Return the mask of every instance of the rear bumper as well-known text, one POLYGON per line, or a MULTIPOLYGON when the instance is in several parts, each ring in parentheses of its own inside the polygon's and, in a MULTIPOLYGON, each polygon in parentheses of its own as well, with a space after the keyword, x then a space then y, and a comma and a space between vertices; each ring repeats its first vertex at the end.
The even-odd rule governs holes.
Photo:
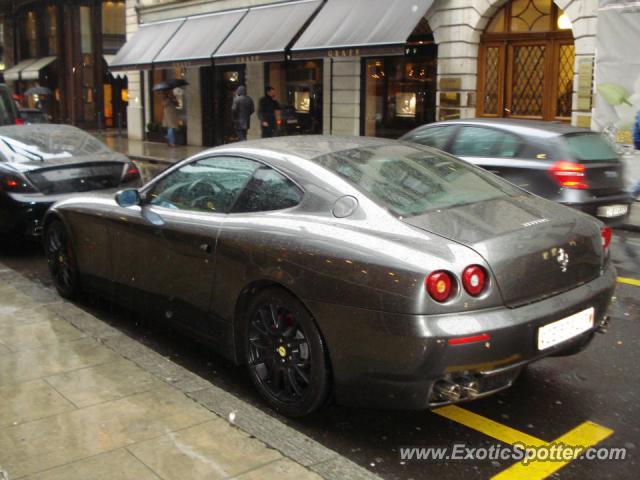
POLYGON ((504 308, 435 316, 394 314, 312 302, 307 302, 326 340, 332 365, 337 399, 340 403, 380 408, 425 409, 452 402, 444 399, 436 392, 444 383, 473 380, 478 383, 480 397, 511 386, 523 366, 542 358, 580 350, 588 344, 597 328, 605 321, 606 312, 615 286, 615 269, 610 265, 599 278, 565 293, 528 305, 512 309, 504 308), (562 343, 542 351, 537 350, 537 333, 539 327, 590 307, 595 308, 595 323, 594 328, 562 343), (478 334, 490 333, 490 341, 460 345, 448 345, 447 339, 478 334))
POLYGON ((24 236, 29 237, 38 236, 42 234, 42 221, 47 210, 58 198, 45 197, 41 195, 22 195, 0 194, 0 232, 6 235, 24 236))
POLYGON ((630 207, 632 203, 632 199, 630 195, 626 193, 622 193, 604 197, 598 197, 578 202, 560 202, 565 205, 576 209, 597 218, 607 225, 614 227, 621 226, 627 222, 630 212, 630 207), (626 215, 622 215, 615 217, 606 217, 598 214, 598 209, 601 207, 611 206, 612 205, 627 205, 628 209, 626 215))

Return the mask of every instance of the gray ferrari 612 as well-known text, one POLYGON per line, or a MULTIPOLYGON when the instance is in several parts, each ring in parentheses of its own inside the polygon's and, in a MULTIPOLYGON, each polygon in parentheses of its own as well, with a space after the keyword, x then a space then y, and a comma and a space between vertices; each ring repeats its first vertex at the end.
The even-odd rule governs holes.
POLYGON ((533 195, 481 169, 449 155, 418 144, 383 139, 310 136, 237 143, 208 150, 174 166, 142 188, 123 190, 116 195, 86 194, 54 204, 46 218, 44 242, 55 286, 67 298, 89 287, 130 307, 175 322, 238 364, 246 364, 257 389, 274 409, 296 417, 318 409, 332 393, 337 402, 379 407, 421 409, 482 397, 510 386, 524 366, 543 357, 578 353, 607 322, 606 311, 614 288, 615 270, 609 258, 610 229, 592 217, 533 195))

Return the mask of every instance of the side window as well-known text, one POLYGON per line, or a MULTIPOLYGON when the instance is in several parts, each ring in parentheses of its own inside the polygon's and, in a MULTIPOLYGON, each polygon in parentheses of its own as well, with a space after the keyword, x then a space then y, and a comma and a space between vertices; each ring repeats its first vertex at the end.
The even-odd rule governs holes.
POLYGON ((156 184, 150 191, 147 197, 151 204, 167 208, 206 212, 227 213, 238 195, 259 167, 259 163, 246 159, 235 157, 212 157, 187 164, 178 170, 171 173, 156 184))
POLYGON ((278 210, 292 207, 300 203, 304 193, 290 180, 274 170, 268 167, 262 167, 256 171, 239 198, 234 208, 234 213, 267 211, 278 210))
POLYGON ((443 150, 446 146, 453 129, 450 127, 433 127, 422 129, 414 133, 409 140, 438 149, 443 150))
POLYGON ((459 156, 494 157, 515 157, 520 147, 520 142, 517 136, 510 133, 491 128, 466 126, 460 128, 451 148, 451 154, 459 156))

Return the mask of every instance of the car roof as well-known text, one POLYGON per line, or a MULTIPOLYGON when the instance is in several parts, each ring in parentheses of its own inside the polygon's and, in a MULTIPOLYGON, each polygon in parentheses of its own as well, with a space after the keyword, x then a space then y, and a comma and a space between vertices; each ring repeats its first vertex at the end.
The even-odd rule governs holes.
POLYGON ((238 152, 237 153, 257 150, 279 154, 292 155, 307 160, 333 153, 360 148, 375 147, 398 144, 398 140, 368 137, 358 137, 319 135, 301 135, 246 141, 220 146, 202 153, 238 152))
POLYGON ((538 136, 545 137, 556 136, 574 133, 594 133, 589 130, 573 126, 567 123, 556 121, 528 120, 518 119, 489 118, 475 118, 471 119, 467 119, 451 120, 433 123, 424 126, 455 125, 475 125, 492 127, 512 131, 531 136, 538 136))

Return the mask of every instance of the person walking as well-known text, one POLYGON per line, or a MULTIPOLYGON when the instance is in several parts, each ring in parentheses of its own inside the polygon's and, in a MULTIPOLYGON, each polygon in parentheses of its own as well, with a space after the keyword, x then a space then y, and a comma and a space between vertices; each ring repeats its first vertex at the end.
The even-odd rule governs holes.
MULTIPOLYGON (((633 138, 634 146, 637 151, 640 151, 640 109, 636 115, 633 130, 633 138)), ((632 194, 636 201, 640 201, 640 178, 634 187, 632 194)))
POLYGON ((250 127, 250 118, 254 111, 254 103, 251 97, 246 94, 246 86, 239 86, 236 91, 236 95, 233 100, 232 107, 232 114, 233 126, 240 141, 247 140, 247 132, 250 127))
POLYGON ((178 113, 177 108, 178 102, 171 90, 165 90, 162 98, 163 116, 162 124, 167 130, 167 135, 166 137, 169 147, 175 147, 175 130, 178 126, 178 113))
POLYGON ((259 100, 258 117, 261 122, 262 138, 266 138, 273 137, 277 125, 276 120, 276 111, 280 110, 280 106, 276 99, 276 92, 274 88, 268 85, 265 90, 265 96, 259 100))

